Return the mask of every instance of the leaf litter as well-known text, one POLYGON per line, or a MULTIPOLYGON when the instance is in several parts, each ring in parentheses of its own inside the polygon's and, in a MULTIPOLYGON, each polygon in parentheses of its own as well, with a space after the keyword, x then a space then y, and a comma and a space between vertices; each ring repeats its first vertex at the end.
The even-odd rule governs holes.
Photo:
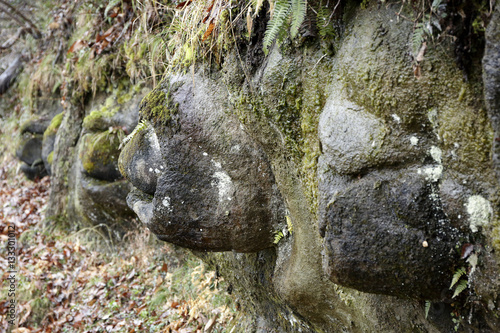
POLYGON ((47 206, 50 183, 49 176, 34 182, 27 181, 22 175, 14 173, 18 162, 4 159, 0 167, 0 269, 3 282, 8 276, 7 257, 8 225, 13 225, 16 229, 17 248, 16 323, 13 328, 7 321, 8 290, 6 282, 0 290, 0 332, 11 330, 15 333, 99 332, 228 332, 235 326, 236 308, 226 291, 225 282, 212 271, 207 270, 201 261, 188 252, 168 244, 156 241, 147 229, 140 229, 126 235, 120 244, 115 244, 112 252, 105 250, 78 233, 65 230, 54 221, 44 222, 44 211, 47 206))

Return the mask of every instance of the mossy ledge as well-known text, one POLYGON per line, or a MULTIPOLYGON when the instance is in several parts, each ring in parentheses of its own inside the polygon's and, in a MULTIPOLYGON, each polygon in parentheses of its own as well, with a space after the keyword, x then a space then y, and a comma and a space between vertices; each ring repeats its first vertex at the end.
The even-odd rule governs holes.
POLYGON ((175 83, 171 84, 167 82, 163 82, 160 86, 156 88, 147 95, 145 96, 140 105, 140 114, 142 119, 145 119, 157 124, 166 125, 172 118, 172 116, 178 113, 178 103, 174 103, 172 96, 180 87, 183 83, 175 83))
POLYGON ((64 114, 63 111, 52 118, 50 125, 47 128, 44 133, 44 138, 48 137, 52 135, 55 135, 60 126, 61 125, 64 114))

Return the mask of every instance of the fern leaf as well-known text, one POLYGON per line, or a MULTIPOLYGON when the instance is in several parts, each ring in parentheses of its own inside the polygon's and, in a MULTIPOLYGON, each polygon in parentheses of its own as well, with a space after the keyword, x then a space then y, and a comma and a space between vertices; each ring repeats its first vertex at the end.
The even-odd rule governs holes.
POLYGON ((425 319, 427 319, 429 311, 431 306, 431 302, 428 300, 426 300, 425 303, 425 319))
POLYGON ((450 289, 459 281, 462 276, 466 274, 466 270, 464 267, 460 267, 462 268, 456 269, 458 270, 454 273, 450 287, 450 289))
POLYGON ((321 3, 317 9, 316 22, 316 27, 317 25, 319 35, 323 38, 336 35, 333 26, 330 21, 330 18, 331 12, 328 11, 326 6, 321 3))
POLYGON ((460 280, 456 287, 456 288, 452 297, 453 298, 454 298, 459 295, 462 291, 466 289, 468 285, 468 281, 466 280, 460 280))
POLYGON ((148 124, 148 123, 144 118, 134 129, 128 136, 124 138, 119 147, 120 150, 139 132, 147 128, 148 124))
POLYGON ((419 51, 421 46, 424 41, 425 33, 425 29, 424 24, 420 23, 415 27, 412 37, 412 52, 415 57, 419 51))
POLYGON ((295 38, 298 33, 298 31, 305 18, 307 9, 307 0, 292 0, 291 3, 292 17, 292 21, 291 25, 290 32, 292 38, 295 38))
POLYGON ((286 216, 286 219, 288 231, 291 235, 293 232, 293 224, 289 216, 286 216))
POLYGON ((284 236, 282 232, 280 231, 279 231, 275 233, 274 244, 277 244, 284 236))
POLYGON ((263 49, 265 54, 267 55, 271 45, 276 39, 280 33, 283 33, 286 28, 285 22, 288 18, 291 6, 291 2, 288 0, 277 0, 275 4, 273 15, 267 26, 264 37, 263 44, 263 49))

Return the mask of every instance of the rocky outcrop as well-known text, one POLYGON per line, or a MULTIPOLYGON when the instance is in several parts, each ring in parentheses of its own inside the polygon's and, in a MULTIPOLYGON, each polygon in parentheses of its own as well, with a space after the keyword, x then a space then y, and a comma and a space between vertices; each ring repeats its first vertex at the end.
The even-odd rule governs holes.
POLYGON ((123 178, 118 169, 118 157, 120 153, 120 144, 125 137, 134 127, 137 123, 137 106, 144 95, 140 87, 129 87, 130 91, 115 89, 110 96, 102 95, 95 98, 85 109, 86 116, 81 120, 82 129, 73 153, 69 172, 71 176, 67 185, 69 189, 68 212, 71 217, 82 224, 88 226, 97 226, 102 228, 107 236, 119 238, 135 226, 133 221, 134 215, 131 209, 126 205, 126 196, 132 189, 130 183, 123 178))
POLYGON ((22 168, 30 178, 41 177, 45 169, 51 176, 51 201, 46 214, 50 217, 63 215, 82 226, 88 226, 118 238, 135 225, 136 216, 161 239, 190 249, 226 279, 246 314, 237 329, 243 332, 404 332, 499 331, 500 243, 498 163, 499 7, 495 7, 487 33, 482 69, 477 58, 466 80, 455 60, 451 38, 435 45, 430 41, 417 63, 409 50, 414 24, 395 15, 402 7, 373 1, 363 10, 356 1, 342 1, 344 21, 335 38, 315 38, 313 30, 271 48, 266 57, 261 50, 265 22, 255 18, 251 42, 238 43, 238 49, 225 50, 219 68, 197 63, 189 75, 169 75, 152 91, 109 76, 95 95, 72 93, 69 80, 63 108, 58 104, 39 108, 50 110, 50 116, 26 124, 17 156, 26 163, 22 168))
POLYGON ((39 179, 51 173, 51 167, 48 159, 53 150, 55 134, 60 123, 60 116, 53 116, 57 111, 61 112, 50 103, 44 111, 47 115, 41 115, 25 122, 22 126, 21 133, 21 140, 16 151, 16 157, 24 163, 21 166, 21 170, 29 180, 39 179))
POLYGON ((484 96, 486 104, 493 127, 495 131, 495 139, 493 142, 493 159, 498 174, 500 166, 500 81, 500 61, 498 56, 500 52, 500 7, 496 6, 489 24, 486 31, 486 40, 485 53, 483 59, 483 70, 484 92, 484 96))
MULTIPOLYGON (((467 82, 454 60, 453 45, 429 47, 416 76, 407 46, 413 30, 412 23, 397 20, 391 5, 348 12, 345 33, 335 55, 325 55, 316 44, 274 46, 268 57, 256 62, 252 47, 227 55, 221 70, 204 75, 202 70, 189 77, 170 76, 144 100, 140 109, 142 124, 120 154, 120 170, 136 189, 128 195, 128 202, 140 218, 159 238, 192 249, 227 278, 257 318, 253 331, 263 327, 280 331, 347 331, 351 332, 400 331, 451 332, 457 323, 464 329, 498 329, 498 252, 500 248, 497 204, 498 182, 491 159, 492 127, 482 96, 482 77, 472 74, 467 82), (466 290, 450 287, 454 274, 463 267, 466 272, 461 281, 466 290), (452 313, 461 317, 452 321, 452 313), (427 316, 423 306, 429 304, 427 316)), ((496 75, 496 70, 485 69, 486 82, 496 75)), ((484 64, 492 62, 496 51, 489 50, 484 64)))
POLYGON ((109 237, 119 239, 128 231, 135 228, 135 215, 126 203, 126 196, 132 189, 130 183, 122 177, 118 169, 118 160, 121 142, 134 128, 138 120, 137 106, 148 89, 121 83, 118 88, 112 90, 110 94, 100 94, 86 104, 69 105, 65 110, 54 117, 43 132, 43 143, 41 147, 41 159, 51 172, 52 176, 51 200, 52 204, 49 208, 48 216, 53 218, 61 215, 65 215, 80 226, 91 227, 101 231, 109 237))
POLYGON ((22 57, 21 55, 16 55, 12 60, 7 68, 0 75, 0 94, 2 94, 7 91, 7 90, 15 79, 18 74, 19 74, 23 64, 22 57))
POLYGON ((195 90, 188 76, 174 80, 171 85, 159 87, 149 95, 167 94, 172 99, 165 102, 163 114, 158 117, 148 109, 148 97, 143 104, 141 114, 152 122, 134 136, 124 149, 120 158, 120 168, 125 176, 138 188, 151 195, 150 200, 143 200, 147 196, 131 194, 128 199, 129 204, 138 214, 143 222, 161 239, 195 250, 253 252, 273 246, 273 231, 284 218, 283 202, 276 186, 269 162, 262 149, 243 129, 235 116, 224 112, 227 107, 227 95, 220 89, 215 96, 210 82, 198 78, 195 90))

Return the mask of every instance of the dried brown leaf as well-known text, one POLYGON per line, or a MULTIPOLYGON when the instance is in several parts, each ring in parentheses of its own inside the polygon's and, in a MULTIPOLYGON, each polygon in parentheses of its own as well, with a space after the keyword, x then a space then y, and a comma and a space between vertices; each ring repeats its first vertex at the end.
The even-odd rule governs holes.
POLYGON ((206 31, 203 36, 202 41, 205 41, 212 33, 215 27, 215 25, 212 20, 212 22, 209 25, 206 31))

